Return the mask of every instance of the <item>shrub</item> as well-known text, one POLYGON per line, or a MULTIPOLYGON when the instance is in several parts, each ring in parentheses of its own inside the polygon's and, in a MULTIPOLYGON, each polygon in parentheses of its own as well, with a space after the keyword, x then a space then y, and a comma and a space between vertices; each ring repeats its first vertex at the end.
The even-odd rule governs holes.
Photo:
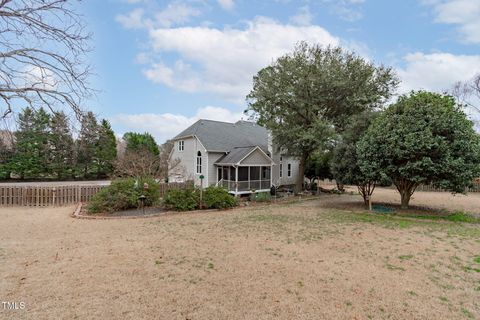
POLYGON ((252 193, 250 197, 251 202, 252 201, 263 202, 269 202, 271 201, 271 197, 270 193, 266 192, 261 192, 259 193, 252 193))
POLYGON ((172 209, 179 211, 189 211, 198 208, 199 204, 199 193, 196 189, 192 188, 185 189, 172 189, 167 191, 164 198, 164 204, 167 208, 172 209))
POLYGON ((203 194, 203 203, 206 208, 213 209, 221 209, 234 207, 238 205, 237 199, 228 193, 224 188, 211 186, 211 187, 206 188, 203 194))
POLYGON ((142 178, 138 179, 132 178, 122 179, 113 181, 111 185, 103 189, 92 198, 87 207, 87 211, 90 213, 111 212, 130 209, 138 207, 140 203, 139 198, 142 194, 145 195, 145 206, 151 206, 159 203, 159 186, 157 182, 150 178, 142 178), (149 188, 146 190, 143 189, 144 183, 148 184, 149 188))

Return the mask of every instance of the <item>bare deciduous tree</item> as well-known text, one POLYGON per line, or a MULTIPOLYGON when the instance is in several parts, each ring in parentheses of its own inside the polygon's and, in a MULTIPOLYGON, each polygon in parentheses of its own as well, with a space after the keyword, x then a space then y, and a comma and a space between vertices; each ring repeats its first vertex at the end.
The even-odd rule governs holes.
POLYGON ((451 90, 451 94, 455 97, 462 103, 472 108, 480 114, 480 73, 476 75, 476 76, 469 80, 464 82, 456 82, 451 90))
POLYGON ((121 156, 120 156, 115 165, 117 175, 123 177, 153 177, 165 180, 168 176, 168 171, 176 168, 180 163, 180 159, 175 159, 171 161, 161 155, 157 156, 146 150, 141 150, 136 152, 127 151, 121 156))
POLYGON ((75 12, 71 0, 0 0, 0 119, 5 117, 13 111, 15 107, 28 105, 33 108, 43 106, 54 110, 63 105, 70 107, 77 115, 81 114, 81 101, 92 94, 92 90, 88 86, 88 78, 90 74, 90 67, 85 62, 90 34, 86 33, 81 16, 75 12))

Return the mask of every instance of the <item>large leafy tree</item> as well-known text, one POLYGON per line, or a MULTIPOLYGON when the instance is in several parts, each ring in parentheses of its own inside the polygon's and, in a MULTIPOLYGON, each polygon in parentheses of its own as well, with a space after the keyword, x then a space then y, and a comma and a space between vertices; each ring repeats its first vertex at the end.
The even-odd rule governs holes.
POLYGON ((368 200, 373 193, 377 182, 381 177, 378 172, 366 173, 362 172, 359 166, 357 154, 357 144, 368 128, 377 113, 368 111, 352 117, 346 126, 334 149, 331 164, 332 174, 339 184, 347 184, 356 185, 359 192, 363 197, 365 205, 368 205, 368 200))
POLYGON ((480 173, 480 138, 473 128, 473 124, 452 97, 434 93, 422 91, 402 96, 374 121, 358 144, 357 153, 361 170, 367 174, 383 173, 392 180, 400 194, 402 208, 407 208, 412 195, 419 184, 430 184, 455 192, 462 192, 480 173))
POLYGON ((27 107, 19 114, 18 121, 18 129, 15 133, 15 137, 16 143, 15 152, 10 165, 11 169, 22 178, 38 178, 49 174, 49 129, 50 115, 42 108, 37 110, 27 107))
POLYGON ((50 148, 50 164, 51 172, 55 175, 57 179, 64 179, 73 175, 74 159, 74 144, 70 129, 68 117, 62 112, 55 112, 51 118, 50 123, 50 135, 49 140, 50 148))
POLYGON ((396 87, 397 81, 392 69, 381 66, 376 66, 353 53, 345 51, 338 47, 322 47, 318 45, 310 46, 303 42, 296 46, 294 52, 281 57, 269 66, 259 71, 253 80, 253 88, 247 97, 249 105, 248 111, 253 112, 259 123, 271 131, 274 141, 278 147, 300 159, 299 177, 296 188, 302 188, 306 161, 314 151, 324 148, 330 139, 332 129, 338 132, 343 131, 346 120, 351 116, 380 106, 391 94, 392 90, 396 87))

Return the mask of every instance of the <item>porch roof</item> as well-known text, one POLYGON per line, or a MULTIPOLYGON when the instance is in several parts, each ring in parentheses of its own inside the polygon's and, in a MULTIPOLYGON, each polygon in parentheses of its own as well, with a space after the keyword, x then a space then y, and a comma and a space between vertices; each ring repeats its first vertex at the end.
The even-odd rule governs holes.
MULTIPOLYGON (((258 146, 250 146, 246 147, 236 147, 231 150, 225 155, 215 162, 215 165, 221 166, 224 165, 240 165, 242 161, 257 150, 264 156, 265 160, 273 164, 273 160, 258 146)), ((260 165, 266 163, 259 163, 260 165)))

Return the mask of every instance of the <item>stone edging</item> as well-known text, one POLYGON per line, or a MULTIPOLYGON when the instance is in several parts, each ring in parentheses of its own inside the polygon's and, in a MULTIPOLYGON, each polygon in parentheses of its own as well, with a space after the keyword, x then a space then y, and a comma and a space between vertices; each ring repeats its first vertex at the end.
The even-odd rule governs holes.
POLYGON ((89 220, 100 220, 123 219, 136 219, 151 218, 155 217, 177 215, 182 214, 186 214, 203 213, 225 211, 232 210, 234 209, 218 209, 198 210, 186 211, 182 212, 176 211, 166 211, 159 213, 147 215, 137 216, 109 216, 87 215, 81 214, 81 210, 84 203, 78 203, 73 213, 70 215, 72 218, 89 220))

